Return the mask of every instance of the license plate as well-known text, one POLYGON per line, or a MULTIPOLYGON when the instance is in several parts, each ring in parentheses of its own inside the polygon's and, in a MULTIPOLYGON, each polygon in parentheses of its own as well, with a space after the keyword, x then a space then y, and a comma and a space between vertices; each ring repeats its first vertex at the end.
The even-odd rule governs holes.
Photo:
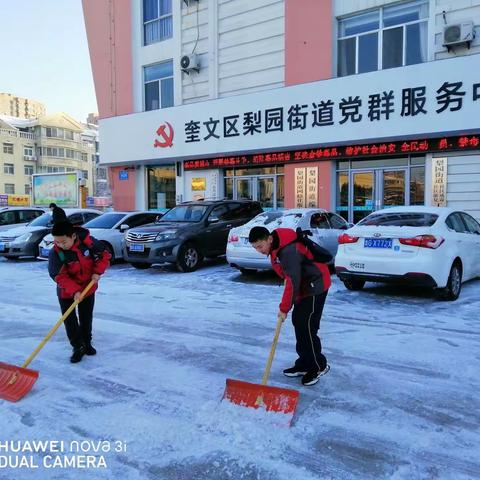
POLYGON ((142 244, 131 244, 129 247, 130 252, 131 251, 142 252, 144 251, 144 245, 142 244))
POLYGON ((4 243, 0 243, 0 252, 6 251, 5 250, 5 245, 4 243))
POLYGON ((381 239, 365 238, 364 241, 364 247, 367 248, 386 248, 391 249, 392 247, 392 239, 381 239))
POLYGON ((39 256, 45 257, 49 257, 50 250, 45 248, 41 248, 41 255, 39 256))

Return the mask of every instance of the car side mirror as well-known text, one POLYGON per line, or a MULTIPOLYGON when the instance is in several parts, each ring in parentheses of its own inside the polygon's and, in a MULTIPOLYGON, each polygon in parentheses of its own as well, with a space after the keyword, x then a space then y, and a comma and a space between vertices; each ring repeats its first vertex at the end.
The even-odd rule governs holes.
POLYGON ((217 217, 210 217, 208 220, 209 224, 217 223, 219 222, 219 218, 217 217))
POLYGON ((128 224, 121 224, 120 227, 119 226, 121 232, 124 232, 130 228, 128 224))

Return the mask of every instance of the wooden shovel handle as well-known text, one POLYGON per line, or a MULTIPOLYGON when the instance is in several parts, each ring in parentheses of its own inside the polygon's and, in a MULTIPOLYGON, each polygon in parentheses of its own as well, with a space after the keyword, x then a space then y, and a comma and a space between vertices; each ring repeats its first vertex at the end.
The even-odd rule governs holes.
POLYGON ((266 386, 270 371, 279 337, 283 321, 279 316, 277 323, 276 329, 269 356, 267 363, 262 380, 261 384, 266 386))
POLYGON ((46 343, 53 335, 71 313, 82 300, 95 283, 92 279, 82 292, 79 300, 73 302, 72 304, 56 323, 40 343, 37 347, 27 359, 21 368, 27 368, 28 366, 36 356, 46 343))

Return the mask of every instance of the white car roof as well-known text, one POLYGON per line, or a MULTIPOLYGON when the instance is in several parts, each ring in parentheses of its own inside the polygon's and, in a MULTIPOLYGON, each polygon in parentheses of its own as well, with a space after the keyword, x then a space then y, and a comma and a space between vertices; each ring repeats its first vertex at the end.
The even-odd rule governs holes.
MULTIPOLYGON (((274 211, 280 213, 283 215, 289 215, 300 214, 304 215, 309 213, 318 212, 327 212, 329 211, 321 208, 293 208, 291 209, 280 210, 274 211)), ((258 215, 264 214, 270 212, 263 212, 258 215)))
POLYGON ((44 211, 45 213, 45 208, 40 207, 28 206, 3 206, 5 207, 0 207, 0 211, 15 210, 26 210, 24 209, 31 210, 44 211))

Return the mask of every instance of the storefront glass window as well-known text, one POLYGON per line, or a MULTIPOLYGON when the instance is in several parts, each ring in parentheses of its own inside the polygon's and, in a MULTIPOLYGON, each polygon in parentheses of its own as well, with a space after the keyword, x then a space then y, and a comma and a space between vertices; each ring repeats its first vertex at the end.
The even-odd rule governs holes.
POLYGON ((284 175, 280 175, 276 177, 277 185, 277 203, 276 208, 280 209, 285 207, 284 200, 284 175))
POLYGON ((225 181, 225 198, 229 199, 233 199, 233 178, 226 178, 225 181))
POLYGON ((175 165, 162 165, 164 166, 152 167, 148 167, 148 208, 152 210, 164 210, 175 207, 176 202, 176 193, 175 189, 176 183, 176 174, 175 165))
POLYGON ((338 172, 337 203, 337 211, 344 219, 348 221, 348 206, 349 182, 348 180, 349 176, 348 172, 338 172))
POLYGON ((410 205, 423 205, 425 198, 425 167, 415 167, 411 168, 410 175, 410 205))

